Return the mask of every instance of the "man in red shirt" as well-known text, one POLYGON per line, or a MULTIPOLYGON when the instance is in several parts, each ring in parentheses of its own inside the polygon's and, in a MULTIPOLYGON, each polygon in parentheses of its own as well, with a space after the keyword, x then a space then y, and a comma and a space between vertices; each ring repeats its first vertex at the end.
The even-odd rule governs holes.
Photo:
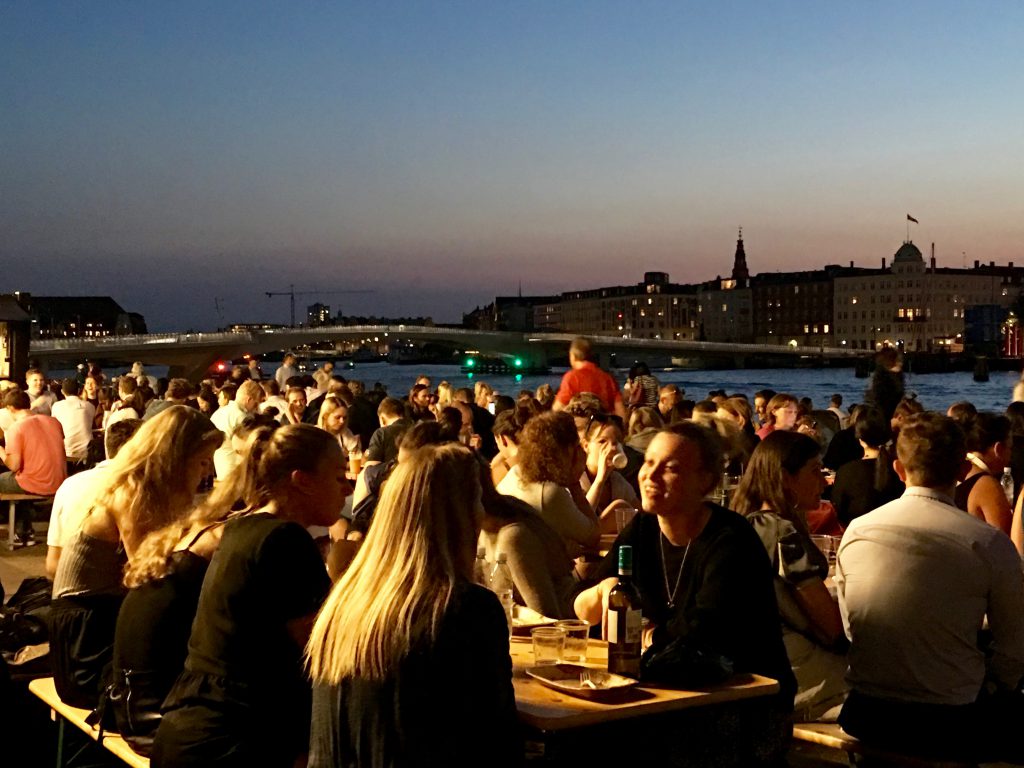
MULTIPOLYGON (((52 496, 66 477, 66 461, 63 432, 59 421, 51 416, 36 414, 31 411, 31 399, 25 391, 13 390, 6 393, 0 402, 13 418, 13 425, 4 433, 5 446, 0 449, 0 458, 9 470, 0 474, 0 493, 21 493, 52 496)), ((28 509, 19 509, 17 517, 18 534, 15 542, 30 545, 35 544, 31 516, 28 509)))
POLYGON ((586 392, 593 393, 600 401, 604 412, 617 414, 625 423, 627 415, 618 384, 612 376, 598 367, 592 360, 593 354, 590 341, 583 337, 577 337, 570 345, 569 355, 571 370, 564 375, 553 406, 556 411, 565 408, 573 396, 586 392))

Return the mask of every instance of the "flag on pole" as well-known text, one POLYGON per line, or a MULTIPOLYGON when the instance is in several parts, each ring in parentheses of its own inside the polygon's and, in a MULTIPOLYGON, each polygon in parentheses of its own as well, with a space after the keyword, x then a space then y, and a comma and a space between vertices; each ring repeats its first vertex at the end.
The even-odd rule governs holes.
POLYGON ((907 221, 915 223, 919 223, 917 219, 907 214, 907 221))

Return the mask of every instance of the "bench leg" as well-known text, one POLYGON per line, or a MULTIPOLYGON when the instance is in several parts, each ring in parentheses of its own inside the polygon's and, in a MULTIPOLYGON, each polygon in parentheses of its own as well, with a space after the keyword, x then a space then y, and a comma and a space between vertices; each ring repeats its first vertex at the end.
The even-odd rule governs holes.
POLYGON ((65 734, 65 722, 64 718, 58 715, 57 718, 58 727, 57 736, 57 742, 56 765, 57 768, 64 768, 64 758, 65 734))
POLYGON ((13 552, 15 548, 15 538, 16 516, 17 502, 12 499, 9 503, 9 517, 8 540, 8 549, 13 552))

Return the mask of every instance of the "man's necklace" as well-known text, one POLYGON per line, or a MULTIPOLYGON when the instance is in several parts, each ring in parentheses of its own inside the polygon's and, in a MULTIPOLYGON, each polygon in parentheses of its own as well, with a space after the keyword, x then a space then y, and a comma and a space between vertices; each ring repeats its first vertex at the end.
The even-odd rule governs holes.
POLYGON ((692 539, 686 544, 682 560, 677 575, 675 586, 670 593, 669 582, 667 571, 668 567, 664 547, 664 533, 659 531, 659 544, 661 556, 663 564, 663 576, 665 585, 666 595, 668 598, 668 609, 674 609, 675 605, 675 599, 681 582, 681 578, 692 539))

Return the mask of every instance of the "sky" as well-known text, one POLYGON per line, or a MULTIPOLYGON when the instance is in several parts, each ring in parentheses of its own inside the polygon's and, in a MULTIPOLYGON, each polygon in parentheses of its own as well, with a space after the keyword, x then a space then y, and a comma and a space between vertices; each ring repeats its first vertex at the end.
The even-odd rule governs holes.
POLYGON ((299 311, 317 299, 346 314, 427 315, 447 323, 498 295, 541 294, 640 282, 646 270, 666 271, 675 282, 696 282, 729 273, 739 225, 752 272, 817 268, 827 263, 877 265, 906 239, 906 214, 919 219, 910 235, 926 254, 934 241, 940 267, 985 261, 1024 263, 1021 170, 1024 166, 1024 5, 1016 2, 605 2, 601 0, 357 2, 0 0, 0 292, 27 291, 41 295, 107 294, 146 317, 151 330, 212 329, 229 322, 288 322, 288 297, 264 294, 296 287, 299 311))

